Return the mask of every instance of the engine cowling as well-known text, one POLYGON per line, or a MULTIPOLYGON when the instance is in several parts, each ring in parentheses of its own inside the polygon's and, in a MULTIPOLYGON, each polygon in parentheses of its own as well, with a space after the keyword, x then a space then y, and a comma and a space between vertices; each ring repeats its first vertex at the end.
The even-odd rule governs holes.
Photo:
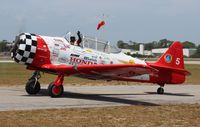
POLYGON ((34 58, 36 53, 37 45, 37 36, 35 34, 27 33, 22 33, 17 36, 16 37, 14 46, 11 51, 11 57, 18 63, 25 64, 27 65, 32 64, 34 58))

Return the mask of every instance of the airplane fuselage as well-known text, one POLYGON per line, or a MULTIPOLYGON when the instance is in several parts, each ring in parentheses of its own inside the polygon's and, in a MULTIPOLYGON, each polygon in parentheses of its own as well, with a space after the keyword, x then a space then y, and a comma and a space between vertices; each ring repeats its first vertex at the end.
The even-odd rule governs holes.
MULTIPOLYGON (((41 36, 42 40, 43 39, 47 46, 50 54, 50 60, 51 64, 60 65, 58 64, 75 65, 73 66, 87 64, 87 65, 96 64, 141 64, 145 65, 148 64, 144 61, 127 55, 121 52, 114 53, 110 52, 105 52, 99 51, 95 49, 85 47, 81 46, 71 45, 65 38, 59 37, 53 37, 41 36)), ((150 80, 150 76, 146 74, 144 75, 129 77, 124 78, 127 79, 131 79, 135 81, 136 80, 148 81, 150 80)), ((91 77, 91 75, 88 75, 88 77, 85 75, 77 74, 74 76, 77 76, 85 78, 90 78, 90 79, 94 78, 95 80, 95 76, 91 77)), ((123 78, 120 79, 123 80, 123 78)))

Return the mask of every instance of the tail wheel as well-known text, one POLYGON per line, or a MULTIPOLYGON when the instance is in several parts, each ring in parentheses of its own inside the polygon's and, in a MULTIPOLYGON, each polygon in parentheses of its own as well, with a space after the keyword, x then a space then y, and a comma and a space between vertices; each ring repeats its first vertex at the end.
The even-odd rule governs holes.
POLYGON ((164 94, 164 89, 161 87, 157 89, 157 94, 164 94))
POLYGON ((62 96, 64 90, 63 85, 56 86, 54 83, 51 83, 48 87, 48 92, 49 96, 54 97, 58 97, 62 96))
POLYGON ((30 79, 26 84, 25 89, 27 93, 31 95, 36 94, 40 91, 41 87, 40 88, 40 84, 37 80, 36 82, 36 79, 30 79))

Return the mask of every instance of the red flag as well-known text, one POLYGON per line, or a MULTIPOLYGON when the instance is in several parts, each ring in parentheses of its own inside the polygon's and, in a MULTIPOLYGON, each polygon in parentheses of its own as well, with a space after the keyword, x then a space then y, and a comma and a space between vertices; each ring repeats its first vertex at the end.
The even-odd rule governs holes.
POLYGON ((105 21, 103 19, 102 21, 98 23, 97 28, 98 31, 104 24, 105 26, 105 21))

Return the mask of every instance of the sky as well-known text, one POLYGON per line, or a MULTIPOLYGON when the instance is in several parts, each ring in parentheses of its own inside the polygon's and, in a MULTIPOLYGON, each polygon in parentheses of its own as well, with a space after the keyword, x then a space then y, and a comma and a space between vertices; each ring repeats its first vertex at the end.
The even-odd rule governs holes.
POLYGON ((75 32, 79 30, 83 35, 94 36, 112 42, 116 42, 119 40, 140 42, 145 43, 166 38, 170 40, 187 41, 191 41, 200 45, 200 0, 0 0, 0 40, 7 40, 12 41, 19 32, 29 32, 41 35, 54 36, 62 36, 70 31, 75 32), (97 23, 103 19, 105 20, 105 26, 98 31, 96 29, 97 23))

